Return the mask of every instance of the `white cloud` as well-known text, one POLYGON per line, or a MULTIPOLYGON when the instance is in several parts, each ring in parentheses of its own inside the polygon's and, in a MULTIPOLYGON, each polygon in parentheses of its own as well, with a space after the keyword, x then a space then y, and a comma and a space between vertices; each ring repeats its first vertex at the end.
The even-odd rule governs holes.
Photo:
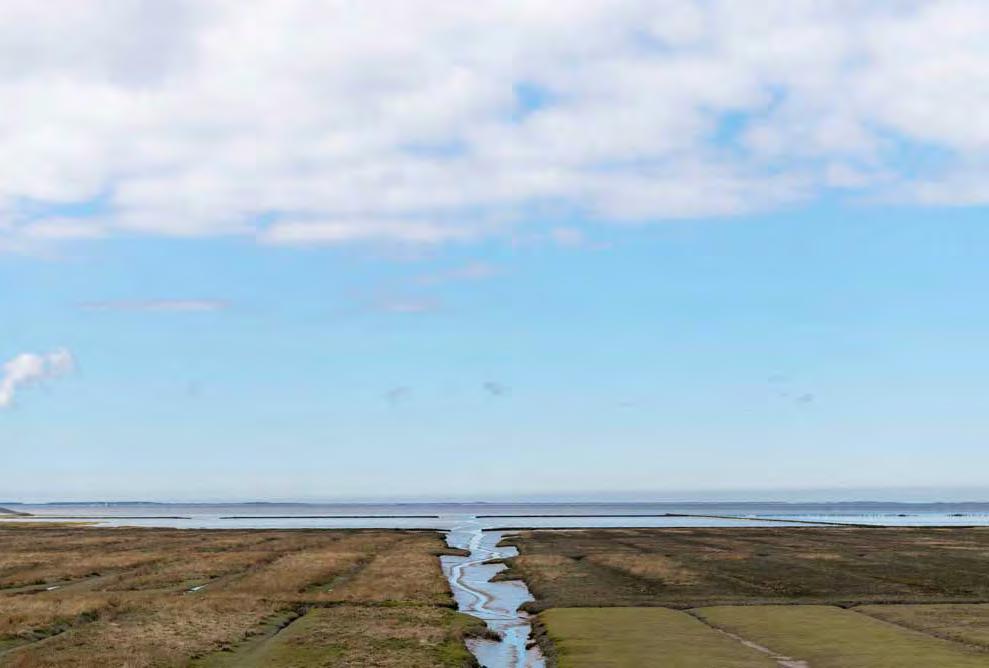
POLYGON ((412 297, 408 298, 396 297, 388 297, 377 301, 372 305, 373 309, 387 313, 400 314, 424 314, 435 313, 443 309, 440 302, 434 298, 422 297, 412 297))
POLYGON ((118 300, 87 302, 80 304, 81 309, 93 311, 138 311, 161 312, 207 312, 224 310, 229 307, 229 303, 222 300, 192 299, 159 299, 155 300, 118 300))
POLYGON ((414 283, 425 286, 464 281, 479 281, 491 278, 497 275, 499 271, 497 267, 491 263, 480 261, 472 261, 464 265, 441 271, 418 276, 414 279, 414 283))
POLYGON ((594 222, 730 215, 793 204, 832 189, 871 199, 896 199, 943 205, 989 203, 989 116, 976 112, 989 104, 989 4, 978 0, 913 0, 879 3, 868 0, 504 0, 463 4, 438 0, 310 3, 303 0, 50 0, 7 0, 0 13, 0 245, 132 234, 199 236, 245 235, 270 244, 437 243, 505 235, 539 211, 575 212, 594 222), (101 202, 89 218, 65 209, 85 200, 101 202))
POLYGON ((107 233, 100 222, 85 219, 58 217, 51 217, 23 226, 20 231, 27 240, 55 240, 94 239, 104 237, 107 233))
POLYGON ((267 243, 289 245, 338 244, 351 242, 390 241, 418 243, 432 243, 465 238, 470 231, 450 226, 446 226, 406 220, 379 221, 375 220, 337 220, 333 221, 287 221, 275 223, 267 228, 261 235, 261 240, 267 243))
POLYGON ((71 373, 75 366, 74 358, 68 350, 60 349, 46 354, 23 353, 4 363, 0 377, 0 410, 11 406, 19 389, 49 379, 57 378, 71 373))
POLYGON ((578 247, 584 244, 586 240, 584 233, 579 229, 568 227, 558 227, 550 230, 549 235, 550 239, 556 244, 560 246, 571 247, 578 247))

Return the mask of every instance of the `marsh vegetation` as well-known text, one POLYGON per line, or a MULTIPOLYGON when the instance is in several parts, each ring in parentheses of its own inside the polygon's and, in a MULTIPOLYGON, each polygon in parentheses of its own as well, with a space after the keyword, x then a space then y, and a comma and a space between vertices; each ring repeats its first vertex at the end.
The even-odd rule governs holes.
POLYGON ((452 598, 437 557, 447 550, 439 532, 359 530, 252 530, 238 531, 48 527, 0 527, 0 665, 26 668, 45 666, 293 666, 297 665, 468 666, 474 661, 464 646, 465 634, 484 632, 483 622, 454 612, 452 598))
POLYGON ((902 602, 989 602, 989 528, 970 528, 722 527, 706 528, 537 530, 519 532, 506 540, 519 549, 521 556, 511 560, 503 577, 523 577, 537 600, 530 608, 590 606, 663 606, 684 608, 722 604, 785 603, 821 603, 845 605, 902 602))
POLYGON ((729 528, 609 529, 525 531, 507 539, 521 550, 504 577, 524 577, 537 601, 529 607, 540 611, 537 630, 551 665, 573 668, 608 666, 726 667, 849 668, 989 668, 989 530, 982 528, 869 528, 810 527, 764 528, 729 528))

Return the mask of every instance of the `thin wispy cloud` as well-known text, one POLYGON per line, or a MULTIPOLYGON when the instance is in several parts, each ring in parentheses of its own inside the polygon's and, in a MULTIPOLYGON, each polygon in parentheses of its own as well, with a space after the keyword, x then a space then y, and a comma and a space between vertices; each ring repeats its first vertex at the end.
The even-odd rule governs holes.
POLYGON ((274 245, 467 243, 552 224, 531 213, 549 208, 577 214, 590 224, 735 215, 824 198, 952 205, 989 203, 989 122, 974 110, 989 105, 989 88, 980 84, 989 68, 989 4, 979 0, 933 0, 926 2, 731 0, 500 0, 467 6, 436 0, 402 3, 311 3, 298 0, 172 2, 166 11, 145 11, 140 3, 64 0, 40 3, 15 0, 0 5, 0 53, 17 67, 0 68, 0 156, 0 247, 17 247, 15 240, 57 241, 138 234, 199 237, 238 235, 274 245))
POLYGON ((388 297, 376 300, 370 304, 371 310, 386 313, 404 315, 427 314, 440 312, 443 308, 441 302, 437 299, 429 297, 388 297))
POLYGON ((223 300, 197 299, 157 299, 155 300, 115 300, 84 302, 78 305, 84 310, 89 311, 156 312, 210 312, 226 310, 230 307, 230 303, 223 300))
POLYGON ((478 281, 488 279, 498 275, 499 271, 497 267, 491 263, 480 261, 475 261, 449 269, 421 275, 415 278, 414 282, 421 285, 436 285, 445 283, 467 281, 478 281))
POLYGON ((395 406, 408 400, 412 397, 413 391, 411 387, 405 386, 398 386, 389 389, 384 396, 389 405, 395 406))
POLYGON ((487 381, 482 384, 482 388, 489 396, 496 397, 502 397, 508 395, 510 392, 510 388, 502 383, 497 381, 487 381))
POLYGON ((16 356, 5 363, 0 370, 0 409, 5 409, 13 405, 15 397, 20 390, 45 381, 58 378, 70 374, 75 368, 75 359, 67 349, 58 349, 45 354, 23 353, 16 356))
POLYGON ((775 393, 776 397, 784 401, 791 402, 800 405, 808 405, 816 402, 816 395, 812 392, 794 387, 794 380, 788 375, 779 373, 775 373, 766 378, 769 385, 775 388, 775 393))
POLYGON ((564 227, 559 227, 551 230, 549 234, 550 239, 557 245, 567 247, 578 247, 583 245, 587 242, 584 233, 579 229, 564 227))

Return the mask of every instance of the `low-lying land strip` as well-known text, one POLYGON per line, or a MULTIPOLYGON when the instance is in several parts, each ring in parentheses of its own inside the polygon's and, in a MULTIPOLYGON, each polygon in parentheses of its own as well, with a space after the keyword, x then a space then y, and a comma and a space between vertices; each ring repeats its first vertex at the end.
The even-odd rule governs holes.
POLYGON ((720 604, 803 603, 851 605, 870 602, 950 602, 967 603, 989 601, 989 528, 977 528, 721 527, 701 528, 545 530, 524 531, 507 539, 521 551, 503 577, 523 577, 537 600, 534 608, 593 606, 662 606, 686 608, 720 604))
POLYGON ((989 667, 989 528, 721 527, 711 528, 527 530, 506 539, 521 550, 502 577, 523 577, 536 599, 529 609, 540 612, 538 626, 550 661, 560 667, 661 665, 681 668, 771 666, 794 668, 962 668, 989 667))
POLYGON ((463 645, 465 634, 484 632, 482 622, 454 612, 451 596, 437 557, 447 549, 437 532, 389 530, 196 530, 33 526, 0 528, 0 665, 24 668, 43 666, 299 666, 471 666, 473 660, 463 645))
POLYGON ((15 511, 5 507, 0 507, 0 516, 14 516, 12 517, 26 516, 29 514, 18 511, 15 511))

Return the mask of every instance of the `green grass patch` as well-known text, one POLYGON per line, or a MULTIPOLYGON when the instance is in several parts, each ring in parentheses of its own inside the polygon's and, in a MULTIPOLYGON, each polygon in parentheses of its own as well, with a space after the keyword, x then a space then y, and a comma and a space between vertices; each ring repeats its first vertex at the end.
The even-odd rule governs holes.
POLYGON ((774 652, 807 662, 814 668, 988 668, 989 657, 986 653, 949 641, 893 625, 854 611, 828 606, 801 606, 724 606, 697 609, 695 613, 709 623, 770 649, 774 652))
POLYGON ((989 649, 989 604, 926 604, 922 605, 872 605, 856 607, 855 611, 934 635, 964 643, 989 649))
POLYGON ((584 668, 661 666, 673 668, 775 668, 777 664, 765 654, 744 645, 711 628, 684 612, 663 608, 585 608, 551 609, 540 614, 539 618, 553 646, 559 668, 584 668))

